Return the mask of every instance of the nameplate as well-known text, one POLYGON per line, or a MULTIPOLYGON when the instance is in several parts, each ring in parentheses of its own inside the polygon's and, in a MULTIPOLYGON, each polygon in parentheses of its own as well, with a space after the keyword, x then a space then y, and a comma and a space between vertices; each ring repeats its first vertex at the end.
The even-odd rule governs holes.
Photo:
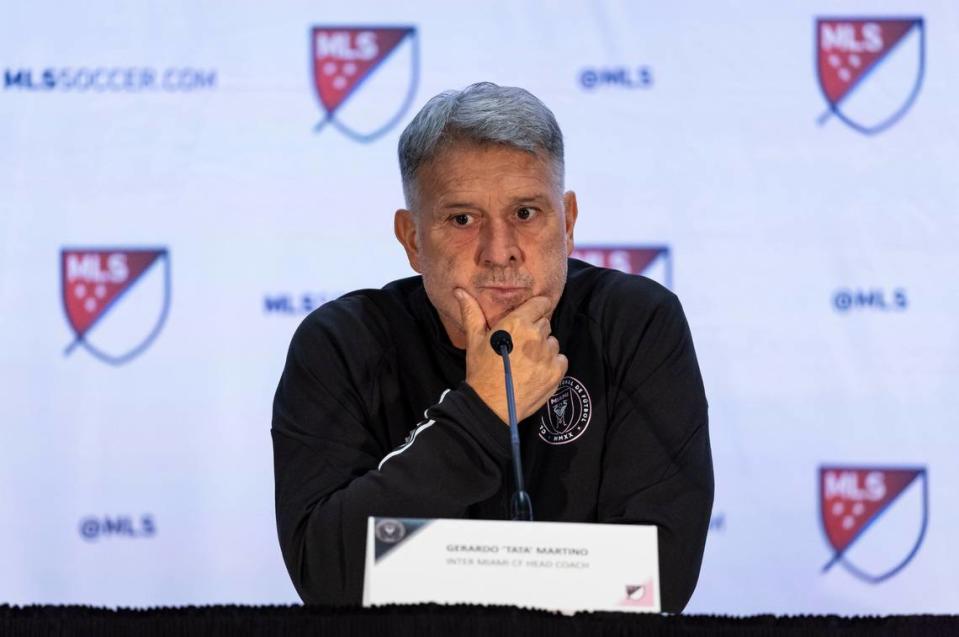
POLYGON ((451 604, 510 605, 568 612, 589 611, 657 612, 661 611, 656 526, 448 519, 368 518, 363 605, 431 603, 451 604))

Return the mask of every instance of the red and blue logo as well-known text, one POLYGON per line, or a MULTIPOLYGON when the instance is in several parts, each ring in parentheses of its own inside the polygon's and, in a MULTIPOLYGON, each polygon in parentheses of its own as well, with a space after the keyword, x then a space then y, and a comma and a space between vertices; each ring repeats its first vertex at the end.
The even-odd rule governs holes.
POLYGON ((419 53, 416 28, 412 27, 352 27, 318 26, 311 30, 311 51, 314 88, 325 115, 315 127, 316 133, 330 124, 351 139, 362 142, 373 141, 396 125, 408 110, 414 97, 418 80, 419 53))
POLYGON ((645 276, 656 281, 667 288, 671 288, 673 271, 670 249, 668 246, 616 246, 585 245, 576 247, 570 256, 589 263, 595 266, 618 270, 631 274, 645 276))
POLYGON ((816 37, 816 69, 820 88, 829 108, 817 119, 821 126, 834 116, 858 132, 869 135, 884 131, 897 122, 909 109, 918 95, 924 74, 925 46, 924 20, 920 17, 900 17, 896 18, 818 18, 815 23, 816 37))
POLYGON ((170 298, 170 258, 167 248, 63 248, 61 252, 61 278, 62 300, 67 320, 74 336, 64 354, 68 355, 80 345, 99 360, 116 365, 126 363, 147 349, 161 331, 169 310, 170 298))
POLYGON ((838 563, 856 577, 871 583, 880 583, 901 571, 915 556, 925 536, 928 519, 928 481, 926 467, 875 467, 825 466, 820 468, 820 513, 825 536, 833 552, 832 556, 823 568, 824 574, 838 563))

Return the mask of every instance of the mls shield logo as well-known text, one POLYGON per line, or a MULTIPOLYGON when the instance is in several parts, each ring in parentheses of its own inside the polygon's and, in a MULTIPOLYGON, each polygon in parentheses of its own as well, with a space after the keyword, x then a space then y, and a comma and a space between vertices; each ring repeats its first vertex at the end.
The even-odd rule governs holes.
POLYGON ((644 583, 639 585, 635 584, 625 586, 625 597, 619 601, 619 606, 632 606, 652 608, 656 605, 656 601, 654 593, 654 584, 651 578, 644 583))
POLYGON ((585 261, 596 266, 619 270, 630 274, 643 275, 656 281, 667 288, 672 288, 672 261, 669 247, 665 246, 579 246, 572 252, 571 257, 585 261))
POLYGON ((116 365, 124 364, 144 351, 160 332, 168 313, 170 298, 170 275, 169 254, 166 248, 131 249, 125 248, 102 249, 66 248, 61 251, 61 279, 62 299, 66 317, 75 337, 64 354, 68 355, 80 345, 99 360, 116 365))
POLYGON ((820 87, 829 108, 818 120, 820 126, 834 115, 853 129, 869 135, 881 132, 893 125, 907 112, 918 94, 923 79, 925 38, 924 22, 921 17, 897 18, 820 18, 816 20, 816 67, 820 87))
POLYGON ((890 578, 904 568, 916 554, 924 538, 928 517, 928 501, 927 472, 924 467, 909 468, 867 467, 833 467, 820 467, 820 511, 825 536, 834 553, 822 570, 826 572, 839 562, 854 576, 874 584, 890 578))
POLYGON ((413 100, 418 79, 418 46, 416 29, 412 27, 314 27, 311 32, 311 49, 314 86, 324 116, 314 129, 318 132, 330 124, 352 139, 362 142, 372 141, 396 125, 406 112, 413 100))

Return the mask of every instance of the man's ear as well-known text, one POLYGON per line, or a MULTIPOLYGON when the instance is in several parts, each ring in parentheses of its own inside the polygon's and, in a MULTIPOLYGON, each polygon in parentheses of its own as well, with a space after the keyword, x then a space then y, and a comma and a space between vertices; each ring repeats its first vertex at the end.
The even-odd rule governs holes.
POLYGON ((578 207, 575 192, 571 191, 567 191, 563 196, 565 225, 565 232, 567 247, 567 254, 573 253, 574 245, 574 228, 578 214, 578 207))
POLYGON ((412 212, 405 209, 400 209, 396 211, 394 219, 394 231, 396 237, 403 247, 406 252, 410 265, 415 272, 422 273, 419 264, 419 254, 416 230, 416 222, 412 212))

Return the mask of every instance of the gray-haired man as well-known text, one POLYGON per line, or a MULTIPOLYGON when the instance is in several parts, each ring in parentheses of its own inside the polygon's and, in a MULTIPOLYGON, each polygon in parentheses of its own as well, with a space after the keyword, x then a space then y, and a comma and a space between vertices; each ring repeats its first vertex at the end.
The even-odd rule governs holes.
POLYGON ((345 296, 314 311, 296 331, 275 399, 273 426, 278 531, 285 561, 300 596, 309 603, 358 603, 361 597, 366 516, 505 518, 509 509, 509 443, 501 362, 487 343, 491 330, 506 329, 514 336, 512 360, 526 480, 538 520, 656 524, 659 528, 663 610, 679 612, 689 600, 698 576, 714 491, 704 390, 685 318, 676 296, 649 280, 569 260, 577 214, 576 194, 563 191, 563 137, 550 110, 527 91, 483 83, 433 97, 404 131, 398 148, 407 208, 395 212, 395 232, 418 276, 345 296))

